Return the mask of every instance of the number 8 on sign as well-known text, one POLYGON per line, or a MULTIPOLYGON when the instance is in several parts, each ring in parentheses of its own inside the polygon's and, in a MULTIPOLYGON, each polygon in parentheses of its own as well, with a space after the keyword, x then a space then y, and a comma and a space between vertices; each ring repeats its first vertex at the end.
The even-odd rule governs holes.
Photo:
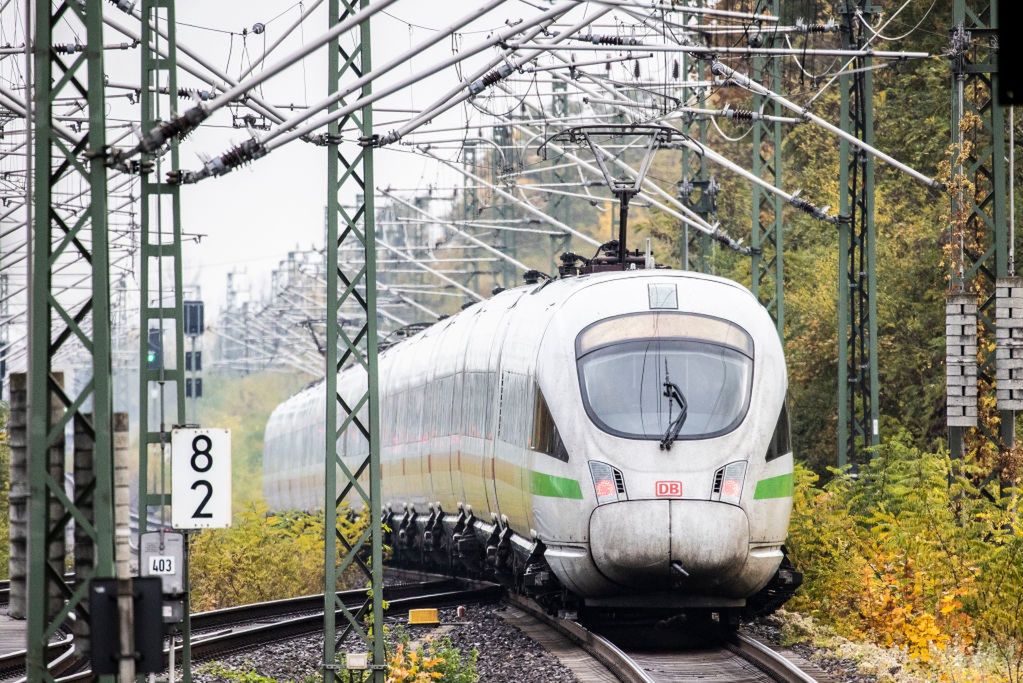
POLYGON ((172 526, 177 529, 217 528, 231 526, 231 472, 230 431, 220 429, 178 428, 172 431, 172 526))

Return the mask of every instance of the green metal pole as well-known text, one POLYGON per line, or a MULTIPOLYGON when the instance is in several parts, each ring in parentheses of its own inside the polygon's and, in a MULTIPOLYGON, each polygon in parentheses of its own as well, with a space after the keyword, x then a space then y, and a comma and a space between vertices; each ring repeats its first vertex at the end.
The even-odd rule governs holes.
MULTIPOLYGON (((752 219, 751 242, 753 250, 751 269, 752 292, 768 309, 775 321, 780 338, 784 339, 784 277, 782 200, 778 194, 765 192, 759 185, 752 185, 752 219)), ((755 120, 753 127, 752 171, 758 176, 772 181, 776 188, 782 187, 782 124, 776 121, 771 123, 755 120), (771 146, 771 151, 765 155, 763 147, 766 140, 771 146)), ((772 58, 768 64, 768 58, 757 54, 753 62, 754 79, 763 82, 767 81, 776 93, 782 90, 780 58, 772 58)), ((758 95, 754 97, 754 111, 782 116, 781 104, 758 95), (773 112, 766 106, 773 102, 773 112)), ((780 0, 773 0, 772 9, 773 16, 780 16, 780 0)), ((764 47, 773 47, 776 41, 773 36, 765 36, 764 47)))
MULTIPOLYGON (((155 491, 149 490, 151 447, 158 446, 159 462, 165 464, 169 426, 186 423, 184 380, 183 277, 180 185, 166 183, 167 173, 179 170, 179 140, 175 138, 169 142, 169 155, 142 153, 141 162, 152 167, 152 172, 142 174, 140 180, 140 229, 139 384, 138 475, 139 531, 144 534, 148 527, 148 515, 151 508, 165 511, 170 504, 170 493, 164 467, 158 469, 161 476, 155 491), (166 352, 160 354, 160 366, 151 368, 147 363, 148 331, 152 325, 161 331, 161 345, 173 340, 173 362, 168 365, 166 352), (169 388, 173 390, 174 402, 172 410, 165 413, 164 394, 169 388), (150 415, 151 396, 154 390, 159 393, 154 417, 150 415), (156 282, 150 277, 155 269, 156 282), (157 425, 150 423, 155 416, 157 425)), ((151 130, 162 120, 178 115, 177 83, 176 0, 141 0, 141 118, 144 130, 151 130), (158 49, 163 40, 166 57, 161 56, 158 49), (156 30, 164 28, 165 40, 156 30), (160 95, 164 87, 169 95, 160 95)), ((190 617, 186 610, 181 628, 183 647, 180 668, 184 683, 191 682, 190 617)), ((188 574, 183 577, 185 593, 189 590, 188 574)))
MULTIPOLYGON (((328 131, 327 310, 325 400, 325 526, 324 681, 339 681, 336 646, 348 632, 356 634, 370 653, 370 681, 384 683, 386 670, 383 623, 382 545, 377 354, 378 350, 375 223, 372 108, 367 106, 351 117, 363 135, 358 152, 342 151, 339 142, 341 123, 332 123, 328 131), (337 580, 351 568, 361 571, 368 584, 369 594, 361 609, 353 613, 336 599, 337 580), (361 503, 369 525, 354 543, 337 529, 337 508, 348 498, 361 503), (348 362, 362 367, 366 374, 365 390, 352 395, 342 395, 337 386, 337 372, 348 362), (345 302, 353 302, 365 312, 364 322, 352 335, 342 327, 339 312, 345 302), (365 445, 345 455, 362 459, 353 468, 345 464, 339 446, 349 430, 356 430, 354 442, 365 445), (338 253, 344 245, 361 248, 365 259, 361 268, 351 260, 343 265, 338 253), (353 192, 361 203, 351 214, 344 207, 341 192, 353 192), (339 638, 334 610, 341 612, 347 623, 339 638), (370 544, 368 565, 361 557, 366 544, 370 544), (337 556, 339 544, 343 551, 340 563, 337 556)), ((328 91, 335 92, 344 75, 368 73, 371 69, 371 39, 370 22, 362 22, 356 47, 350 48, 350 38, 333 43, 328 58, 328 91)), ((369 5, 368 0, 328 0, 331 26, 369 5)), ((369 96, 372 87, 366 83, 359 96, 369 96)))
POLYGON ((49 505, 46 478, 46 453, 50 445, 48 434, 50 426, 48 401, 50 368, 50 307, 48 298, 51 284, 50 260, 51 246, 50 232, 51 188, 52 103, 49 89, 52 73, 50 55, 52 38, 50 6, 49 2, 36 4, 34 22, 34 152, 34 206, 32 232, 31 285, 29 293, 29 323, 27 439, 28 453, 28 544, 26 600, 27 640, 26 664, 29 677, 41 681, 46 674, 45 633, 50 615, 46 607, 48 600, 46 537, 49 505))
POLYGON ((53 680, 47 669, 46 644, 72 611, 81 619, 89 619, 83 607, 91 577, 114 576, 113 448, 111 338, 109 272, 102 5, 101 0, 69 1, 35 3, 34 59, 35 192, 32 229, 31 288, 29 295, 30 332, 28 397, 29 499, 27 618, 27 676, 32 682, 53 680), (63 481, 55 481, 47 469, 50 448, 63 443, 65 428, 72 420, 81 420, 93 442, 93 480, 91 486, 92 523, 83 526, 94 547, 92 576, 78 576, 75 587, 64 584, 64 562, 52 564, 48 559, 48 539, 62 533, 69 518, 89 519, 77 506, 89 496, 89 491, 77 491, 74 497, 65 496, 63 481), (52 379, 52 358, 72 339, 80 339, 93 376, 79 392, 63 392, 52 379), (66 263, 69 257, 89 265, 91 295, 86 303, 69 310, 52 289, 52 274, 58 263, 66 263), (89 132, 73 144, 53 134, 53 104, 62 93, 86 98, 89 132), (76 177, 88 185, 88 208, 74 216, 54 202, 56 188, 76 177), (61 21, 86 36, 84 52, 65 59, 54 50, 52 26, 61 21), (66 599, 56 613, 50 609, 50 586, 57 586, 66 599), (51 396, 65 408, 57 421, 51 420, 51 396), (51 323, 60 320, 64 326, 55 336, 51 336, 51 323), (56 503, 64 512, 52 518, 50 507, 56 503), (91 399, 91 419, 80 410, 91 399), (91 319, 91 334, 83 323, 91 319), (88 247, 81 237, 88 231, 88 247))
MULTIPOLYGON (((324 636, 323 651, 324 683, 333 683, 337 678, 337 658, 335 648, 336 626, 335 620, 337 581, 337 544, 336 540, 337 510, 335 499, 337 491, 337 440, 336 431, 338 409, 337 400, 337 375, 339 368, 338 335, 338 283, 340 242, 338 238, 339 196, 338 144, 327 144, 326 275, 325 364, 324 393, 325 397, 324 522, 325 559, 324 564, 324 636)), ((328 92, 335 92, 340 80, 338 73, 339 55, 336 46, 331 45, 328 52, 328 92)), ((331 25, 339 19, 339 0, 329 0, 328 9, 331 25)), ((336 121, 328 124, 328 138, 339 135, 340 125, 336 121)), ((328 111, 335 111, 338 105, 332 105, 328 111)))
MULTIPOLYGON (((874 157, 853 149, 844 139, 840 144, 840 214, 843 220, 839 227, 838 398, 838 463, 857 465, 857 449, 877 445, 879 441, 876 280, 876 232, 874 210, 874 157)), ((873 145, 872 77, 869 58, 858 58, 856 64, 860 71, 840 77, 840 124, 844 130, 873 145)), ((846 29, 842 34, 845 48, 861 47, 864 41, 857 17, 857 11, 867 20, 880 9, 868 0, 846 0, 842 8, 846 29)))

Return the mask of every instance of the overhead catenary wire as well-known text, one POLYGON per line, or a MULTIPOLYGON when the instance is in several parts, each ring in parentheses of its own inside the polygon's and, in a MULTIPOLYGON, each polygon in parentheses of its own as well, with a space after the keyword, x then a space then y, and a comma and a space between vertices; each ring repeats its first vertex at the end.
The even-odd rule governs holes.
POLYGON ((368 20, 375 14, 389 6, 398 0, 376 0, 367 6, 331 27, 328 31, 311 40, 293 53, 243 80, 208 102, 201 102, 184 113, 144 133, 139 143, 121 154, 124 160, 142 152, 156 152, 171 138, 181 137, 197 127, 214 112, 239 98, 320 48, 368 20))
MULTIPOLYGON (((255 160, 290 142, 304 137, 334 121, 339 120, 407 86, 499 43, 509 36, 522 30, 522 25, 516 25, 464 52, 457 53, 423 71, 354 101, 334 111, 309 120, 313 115, 330 106, 355 88, 349 87, 342 93, 334 94, 300 114, 267 135, 235 147, 207 163, 201 171, 183 173, 179 181, 187 183, 228 173, 245 161, 255 160)), ((536 25, 531 30, 539 32, 544 22, 548 22, 574 8, 579 0, 570 0, 530 20, 528 25, 536 25)), ((384 67, 389 70, 400 63, 405 62, 423 49, 422 45, 434 44, 437 39, 430 39, 423 44, 407 51, 401 60, 392 60, 384 67)), ((401 130, 411 130, 426 122, 422 114, 403 126, 401 130), (410 128, 411 122, 421 121, 410 128)), ((372 74, 367 74, 355 82, 368 82, 372 74)), ((455 92, 462 90, 460 86, 455 88, 455 92)))

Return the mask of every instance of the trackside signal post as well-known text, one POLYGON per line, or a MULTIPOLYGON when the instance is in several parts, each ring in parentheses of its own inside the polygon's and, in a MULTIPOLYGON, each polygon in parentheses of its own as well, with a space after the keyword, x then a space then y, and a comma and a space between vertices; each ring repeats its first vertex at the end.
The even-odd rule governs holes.
MULTIPOLYGON (((140 352, 139 389, 138 515, 140 535, 147 533, 150 511, 161 513, 162 527, 170 526, 163 517, 172 500, 166 470, 169 441, 168 426, 186 422, 184 353, 181 212, 180 186, 166 182, 167 174, 179 169, 178 139, 173 137, 168 143, 168 154, 142 152, 140 164, 140 228, 139 261, 140 302, 139 306, 140 352)), ((177 117, 177 53, 175 0, 141 0, 141 120, 144 131, 152 130, 162 121, 177 117)), ((180 668, 185 683, 191 681, 190 622, 185 598, 180 624, 183 646, 180 668)), ((182 595, 188 595, 187 574, 183 574, 182 595)))
MULTIPOLYGON (((382 590, 383 586, 378 391, 378 339, 376 309, 376 247, 373 160, 372 105, 330 124, 327 135, 326 339, 325 360, 325 561, 323 681, 331 683, 340 679, 337 647, 349 633, 355 633, 363 646, 352 650, 352 655, 370 654, 365 666, 360 655, 345 659, 350 668, 370 668, 373 683, 384 683, 386 669, 383 630, 382 590), (369 584, 369 595, 364 605, 353 613, 336 598, 338 576, 355 566, 369 584), (351 544, 337 528, 339 504, 347 497, 357 508, 360 502, 370 517, 366 530, 351 544), (336 373, 348 362, 360 367, 366 375, 365 389, 354 394, 339 394, 336 373), (353 429, 361 460, 351 469, 341 460, 338 442, 353 429), (363 309, 365 316, 355 329, 345 329, 341 324, 340 308, 346 304, 363 309), (361 131, 360 146, 340 145, 341 126, 355 126, 361 131), (339 251, 349 246, 365 257, 361 267, 355 259, 339 260, 339 251), (350 214, 344 201, 353 194, 356 206, 350 214), (345 617, 341 633, 334 617, 337 610, 345 617), (365 619, 372 619, 372 627, 365 626, 365 619), (341 561, 337 559, 339 542, 341 546, 341 561)), ((362 22, 352 49, 350 37, 342 36, 328 44, 328 92, 335 93, 344 78, 356 78, 371 71, 371 45, 370 20, 362 22)), ((330 27, 369 7, 369 0, 328 0, 330 27)), ((371 94, 369 81, 361 88, 360 98, 371 94)), ((343 102, 332 105, 329 111, 336 111, 343 102)))

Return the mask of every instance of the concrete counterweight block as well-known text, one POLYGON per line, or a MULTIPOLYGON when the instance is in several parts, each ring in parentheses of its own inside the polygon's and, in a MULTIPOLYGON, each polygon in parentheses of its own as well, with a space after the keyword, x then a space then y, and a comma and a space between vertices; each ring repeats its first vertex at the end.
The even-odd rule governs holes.
POLYGON ((976 427, 978 415, 977 402, 977 314, 978 308, 975 294, 958 294, 948 297, 946 304, 946 391, 947 423, 948 427, 976 427))
POLYGON ((1023 410, 1023 278, 1017 277, 998 278, 996 285, 996 390, 997 406, 999 410, 1012 411, 1023 410))

